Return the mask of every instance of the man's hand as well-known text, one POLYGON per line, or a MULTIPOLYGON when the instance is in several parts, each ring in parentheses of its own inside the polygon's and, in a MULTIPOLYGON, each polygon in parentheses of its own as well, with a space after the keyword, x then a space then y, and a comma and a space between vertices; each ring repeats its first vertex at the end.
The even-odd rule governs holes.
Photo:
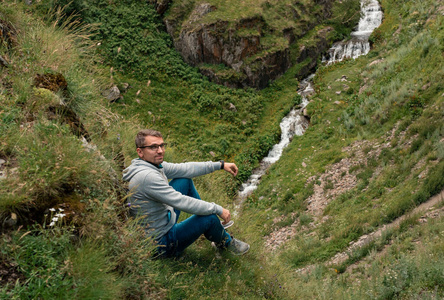
POLYGON ((225 162, 224 165, 224 170, 228 172, 234 176, 236 176, 238 172, 238 167, 233 163, 229 163, 225 162))
POLYGON ((231 216, 230 211, 224 208, 223 207, 223 211, 221 215, 220 216, 223 220, 224 222, 221 224, 225 224, 229 222, 231 218, 231 216))

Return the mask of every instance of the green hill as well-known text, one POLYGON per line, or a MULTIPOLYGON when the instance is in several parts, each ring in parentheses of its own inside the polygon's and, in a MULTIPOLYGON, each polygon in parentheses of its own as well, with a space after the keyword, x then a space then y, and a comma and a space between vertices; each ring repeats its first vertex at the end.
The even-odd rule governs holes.
MULTIPOLYGON (((233 89, 210 82, 181 58, 154 7, 142 1, 40 1, 30 5, 3 0, 0 11, 0 220, 2 235, 0 242, 0 299, 150 299, 154 298, 317 299, 438 299, 444 297, 443 202, 436 196, 444 189, 443 62, 444 38, 442 1, 381 1, 384 14, 383 24, 371 35, 372 49, 368 55, 329 66, 319 66, 314 80, 315 92, 307 108, 311 123, 304 135, 293 139, 281 158, 265 174, 257 190, 238 207, 235 203, 237 190, 280 136, 279 122, 294 105, 299 103, 297 74, 308 62, 294 62, 287 72, 260 91, 249 88, 233 89), (202 197, 237 212, 232 233, 251 243, 250 253, 236 258, 228 253, 217 254, 205 240, 200 240, 176 260, 153 258, 153 247, 135 223, 127 217, 121 171, 135 157, 134 134, 145 126, 161 130, 170 146, 166 154, 168 161, 215 160, 223 159, 237 162, 241 172, 235 180, 219 172, 195 180, 202 197), (112 87, 118 87, 120 95, 111 101, 105 97, 112 87), (429 206, 420 212, 421 204, 429 206)), ((240 4, 252 10, 236 10, 232 1, 208 1, 218 6, 216 18, 236 19, 239 12, 263 15, 270 39, 279 39, 283 28, 298 27, 285 12, 285 8, 317 7, 326 1, 244 1, 240 4)), ((318 32, 327 26, 335 28, 329 40, 349 32, 352 25, 336 26, 339 19, 354 14, 341 14, 340 6, 333 5, 331 18, 307 31, 293 47, 305 46, 315 48, 318 32)), ((164 17, 171 19, 181 3, 174 1, 164 17)))

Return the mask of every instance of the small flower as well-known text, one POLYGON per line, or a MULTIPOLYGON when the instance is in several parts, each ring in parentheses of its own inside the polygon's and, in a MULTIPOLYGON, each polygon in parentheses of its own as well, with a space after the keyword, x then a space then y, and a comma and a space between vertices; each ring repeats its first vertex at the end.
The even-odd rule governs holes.
POLYGON ((57 222, 58 221, 58 217, 53 217, 52 220, 53 222, 57 222))
POLYGON ((55 223, 54 221, 50 223, 49 226, 52 227, 56 224, 55 223))
POLYGON ((53 212, 56 210, 53 208, 48 209, 53 212))
POLYGON ((66 214, 60 213, 59 213, 55 215, 55 217, 62 218, 65 216, 66 216, 66 214))
POLYGON ((58 208, 61 213, 62 211, 63 213, 64 209, 60 208, 58 208))

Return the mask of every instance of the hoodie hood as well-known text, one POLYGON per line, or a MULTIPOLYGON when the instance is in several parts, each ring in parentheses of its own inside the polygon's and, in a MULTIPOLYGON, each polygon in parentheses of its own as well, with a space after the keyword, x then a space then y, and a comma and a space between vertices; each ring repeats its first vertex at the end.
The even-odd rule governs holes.
POLYGON ((147 168, 157 170, 155 169, 160 169, 159 168, 152 164, 139 158, 135 159, 133 159, 130 166, 123 170, 123 180, 128 182, 136 175, 141 172, 145 170, 147 170, 147 168))

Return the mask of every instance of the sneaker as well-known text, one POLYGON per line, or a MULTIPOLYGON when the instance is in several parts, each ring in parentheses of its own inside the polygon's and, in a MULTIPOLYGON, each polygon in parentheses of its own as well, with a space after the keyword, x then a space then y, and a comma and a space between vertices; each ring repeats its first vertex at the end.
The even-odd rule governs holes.
POLYGON ((248 244, 237 239, 232 237, 232 239, 228 247, 226 248, 234 254, 237 255, 242 255, 246 253, 250 248, 250 246, 248 244))
POLYGON ((228 223, 224 224, 223 225, 223 220, 221 223, 224 228, 225 229, 226 229, 232 226, 234 223, 231 219, 228 223))

